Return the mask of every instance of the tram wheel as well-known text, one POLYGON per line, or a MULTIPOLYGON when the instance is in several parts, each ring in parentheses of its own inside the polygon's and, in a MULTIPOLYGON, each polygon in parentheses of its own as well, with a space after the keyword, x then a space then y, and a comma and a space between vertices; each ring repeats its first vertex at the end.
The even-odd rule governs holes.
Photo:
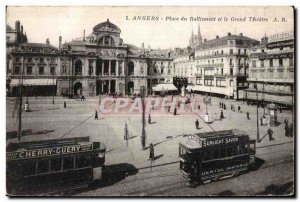
POLYGON ((219 181, 220 177, 218 176, 214 178, 213 177, 213 181, 216 181, 214 182, 219 181))
POLYGON ((211 183, 212 180, 210 178, 209 180, 205 180, 204 179, 203 184, 207 184, 211 183))

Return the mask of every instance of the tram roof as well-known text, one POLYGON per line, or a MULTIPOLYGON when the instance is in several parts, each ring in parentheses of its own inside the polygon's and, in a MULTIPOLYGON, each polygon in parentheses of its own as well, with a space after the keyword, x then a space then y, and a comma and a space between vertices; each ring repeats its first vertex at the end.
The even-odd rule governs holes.
POLYGON ((90 137, 88 136, 83 137, 68 138, 60 139, 52 139, 46 140, 34 141, 15 143, 9 143, 6 148, 7 152, 11 152, 21 150, 28 150, 45 148, 58 147, 62 146, 77 145, 82 145, 87 143, 90 142, 90 137))
POLYGON ((229 136, 241 136, 248 135, 245 132, 237 129, 232 129, 228 130, 224 130, 209 132, 199 133, 195 133, 195 135, 196 135, 200 138, 207 139, 211 138, 215 138, 229 136))

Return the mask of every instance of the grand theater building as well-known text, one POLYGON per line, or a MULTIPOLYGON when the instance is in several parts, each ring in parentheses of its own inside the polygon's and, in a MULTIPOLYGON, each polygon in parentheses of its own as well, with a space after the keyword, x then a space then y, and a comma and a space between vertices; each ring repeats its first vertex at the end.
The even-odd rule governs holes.
POLYGON ((174 54, 169 50, 154 50, 149 48, 139 47, 129 44, 125 44, 120 36, 121 30, 108 20, 93 27, 92 33, 86 36, 84 31, 83 36, 79 38, 66 43, 62 44, 62 37, 59 37, 59 46, 58 48, 51 45, 49 40, 47 39, 45 44, 37 43, 24 43, 11 52, 13 58, 11 64, 8 68, 8 95, 16 95, 20 81, 24 87, 28 95, 70 95, 70 94, 91 96, 101 94, 109 94, 113 93, 118 94, 147 94, 152 93, 152 87, 162 84, 167 85, 172 85, 172 81, 174 74, 174 68, 173 64, 174 54))

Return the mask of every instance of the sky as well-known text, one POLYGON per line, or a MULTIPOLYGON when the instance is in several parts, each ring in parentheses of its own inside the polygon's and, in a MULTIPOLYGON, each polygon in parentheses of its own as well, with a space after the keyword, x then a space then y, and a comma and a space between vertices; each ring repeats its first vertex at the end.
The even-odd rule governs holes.
POLYGON ((25 6, 21 6, 17 7, 9 6, 6 11, 6 23, 14 28, 16 19, 20 21, 26 32, 29 42, 44 43, 48 37, 51 44, 58 47, 58 39, 61 35, 64 42, 83 36, 83 30, 86 30, 86 35, 91 34, 94 26, 109 19, 113 23, 121 29, 121 37, 125 43, 133 44, 140 47, 143 42, 147 47, 164 49, 178 47, 182 48, 187 47, 192 30, 196 33, 199 25, 203 39, 213 39, 218 35, 221 37, 227 35, 228 32, 235 34, 243 33, 243 35, 259 40, 265 35, 270 35, 281 32, 292 31, 294 26, 293 11, 292 7, 206 7, 169 7, 165 6, 157 7, 109 7, 93 6, 85 7, 73 6, 47 7, 35 6, 31 7, 25 6), (159 21, 147 20, 133 20, 134 16, 150 16, 158 17, 159 21), (189 17, 201 17, 205 19, 215 19, 215 21, 191 21, 189 17), (249 22, 250 17, 269 19, 267 21, 261 21, 249 22), (177 20, 166 20, 167 17, 178 18, 177 20), (181 21, 182 17, 188 18, 186 21, 181 21), (224 17, 228 17, 228 21, 224 21, 224 17), (280 20, 285 17, 284 23, 280 20), (126 21, 126 16, 131 19, 126 21), (275 17, 278 21, 274 22, 275 17), (243 21, 237 21, 238 18, 243 21), (218 21, 219 17, 222 20, 218 21))

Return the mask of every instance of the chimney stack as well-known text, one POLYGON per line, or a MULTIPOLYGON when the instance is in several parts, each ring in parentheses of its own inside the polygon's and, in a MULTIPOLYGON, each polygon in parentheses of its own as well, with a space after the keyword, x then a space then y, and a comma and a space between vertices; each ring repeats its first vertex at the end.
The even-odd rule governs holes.
POLYGON ((239 36, 243 36, 243 33, 240 33, 239 36))
POLYGON ((50 42, 48 37, 46 40, 46 44, 49 45, 50 45, 50 42))
POLYGON ((62 43, 62 38, 63 37, 59 36, 59 49, 61 49, 62 43))
POLYGON ((207 42, 207 39, 204 39, 204 42, 207 42))
POLYGON ((216 39, 219 39, 219 35, 218 36, 217 34, 216 39))
POLYGON ((231 34, 232 33, 228 32, 228 36, 231 36, 231 34))
POLYGON ((144 41, 141 45, 141 46, 144 50, 144 41))
POLYGON ((15 29, 17 32, 17 34, 20 30, 20 21, 16 21, 15 24, 15 29))
POLYGON ((83 30, 83 41, 85 41, 85 30, 83 30))
POLYGON ((21 34, 23 34, 23 24, 21 27, 21 34))

